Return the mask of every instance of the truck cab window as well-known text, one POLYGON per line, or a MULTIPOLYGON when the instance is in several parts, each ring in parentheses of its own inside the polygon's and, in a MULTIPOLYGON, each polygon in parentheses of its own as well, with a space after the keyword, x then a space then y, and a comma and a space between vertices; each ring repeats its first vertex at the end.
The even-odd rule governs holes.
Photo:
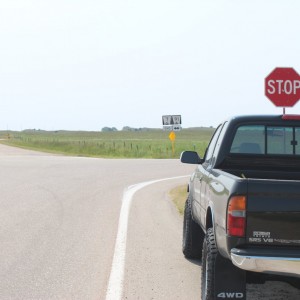
POLYGON ((276 126, 254 125, 241 125, 236 131, 230 150, 230 154, 253 154, 276 155, 300 155, 300 127, 284 126, 276 126))
POLYGON ((216 145, 216 143, 220 134, 222 127, 222 125, 219 125, 219 126, 216 130, 207 149, 205 157, 205 162, 206 164, 210 164, 212 159, 214 150, 216 145))
POLYGON ((293 127, 272 127, 268 126, 267 129, 267 153, 270 154, 288 154, 292 155, 293 153, 293 149, 294 145, 293 140, 294 142, 293 133, 293 127))
POLYGON ((298 127, 296 127, 295 130, 295 153, 296 155, 300 155, 300 128, 298 127))
POLYGON ((253 154, 261 154, 265 153, 265 126, 257 125, 243 125, 238 128, 235 135, 231 146, 230 153, 253 154))

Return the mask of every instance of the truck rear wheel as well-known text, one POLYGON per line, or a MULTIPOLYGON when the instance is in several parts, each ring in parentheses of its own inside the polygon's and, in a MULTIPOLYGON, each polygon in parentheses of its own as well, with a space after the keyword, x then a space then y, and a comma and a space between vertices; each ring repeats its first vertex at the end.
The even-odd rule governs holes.
POLYGON ((226 299, 235 299, 246 300, 246 271, 245 271, 234 266, 231 260, 224 258, 218 251, 215 239, 215 236, 213 228, 208 228, 203 245, 202 271, 201 282, 201 300, 226 299))
POLYGON ((201 284, 201 288, 202 300, 213 300, 215 291, 215 264, 218 251, 217 250, 213 228, 209 228, 206 234, 203 245, 202 265, 201 284))
POLYGON ((197 258, 201 259, 202 255, 202 250, 204 237, 204 233, 200 226, 194 221, 192 217, 191 204, 191 196, 189 195, 186 201, 185 206, 184 215, 183 228, 183 232, 182 251, 186 258, 197 258))

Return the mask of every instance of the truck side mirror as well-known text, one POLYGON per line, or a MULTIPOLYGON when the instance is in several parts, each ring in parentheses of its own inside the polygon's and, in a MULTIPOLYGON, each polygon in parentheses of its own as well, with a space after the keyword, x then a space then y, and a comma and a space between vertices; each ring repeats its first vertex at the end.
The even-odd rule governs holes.
POLYGON ((182 163, 193 164, 201 164, 203 161, 200 157, 197 152, 193 151, 184 151, 181 153, 180 160, 182 163))

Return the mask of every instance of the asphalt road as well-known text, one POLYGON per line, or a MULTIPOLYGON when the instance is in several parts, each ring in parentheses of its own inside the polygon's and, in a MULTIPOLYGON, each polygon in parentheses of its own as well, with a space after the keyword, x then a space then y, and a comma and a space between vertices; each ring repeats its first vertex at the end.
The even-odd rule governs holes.
MULTIPOLYGON (((131 185, 156 179, 172 177, 190 174, 192 168, 181 164, 176 160, 113 160, 58 156, 18 149, 0 145, 0 267, 0 299, 105 299, 111 270, 120 213, 124 191, 131 185)), ((156 184, 159 189, 151 187, 146 198, 150 201, 152 208, 149 214, 155 218, 155 208, 160 214, 164 209, 157 201, 170 187, 187 181, 188 177, 177 180, 170 180, 156 184)), ((127 275, 132 272, 134 277, 141 271, 147 272, 149 262, 146 258, 142 265, 134 262, 129 267, 126 263, 126 279, 124 283, 124 292, 131 295, 131 280, 127 275)), ((199 276, 198 266, 189 263, 178 253, 178 259, 185 272, 199 276)), ((143 230, 144 225, 151 228, 151 224, 134 220, 139 217, 134 210, 134 216, 130 216, 129 245, 131 235, 135 227, 143 230)), ((151 288, 151 282, 144 282, 142 290, 137 290, 133 287, 135 295, 132 299, 152 299, 145 293, 145 289, 151 288)), ((175 226, 173 229, 179 240, 174 243, 179 253, 180 233, 175 226)), ((142 256, 143 251, 128 247, 129 262, 134 251, 138 251, 142 256)), ((195 295, 199 289, 199 280, 194 279, 195 295)), ((138 192, 133 199, 133 205, 141 200, 138 192)), ((180 226, 177 213, 171 210, 175 218, 176 226, 180 226)), ((152 248, 147 250, 148 255, 153 252, 156 257, 155 244, 152 248)), ((133 244, 137 246, 145 241, 135 240, 133 244)), ((167 250, 169 254, 174 252, 173 245, 167 250)), ((172 280, 166 279, 165 283, 168 287, 172 280)), ((189 290, 191 282, 187 281, 189 290)), ((171 222, 168 227, 174 227, 171 222)), ((167 204, 170 210, 172 205, 167 204)), ((160 204, 165 207, 167 203, 160 204)), ((176 282, 171 285, 178 286, 176 282)))
MULTIPOLYGON (((188 182, 188 177, 174 179, 173 177, 192 174, 193 166, 180 164, 178 160, 113 160, 58 156, 18 149, 0 145, 0 299, 165 299, 200 299, 200 262, 184 260, 181 250, 182 219, 166 194, 172 187, 188 182), (122 216, 127 220, 123 225, 122 216), (119 298, 114 297, 118 290, 119 298)), ((293 290, 288 284, 269 283, 258 288, 254 284, 248 287, 252 296, 248 299, 300 299, 298 291, 293 290)))

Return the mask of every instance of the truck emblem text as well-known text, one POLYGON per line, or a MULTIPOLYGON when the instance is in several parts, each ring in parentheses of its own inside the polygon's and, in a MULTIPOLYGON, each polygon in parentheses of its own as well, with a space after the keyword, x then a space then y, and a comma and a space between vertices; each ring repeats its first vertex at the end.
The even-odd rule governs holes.
POLYGON ((221 292, 223 293, 219 293, 217 296, 218 298, 227 299, 227 298, 234 299, 241 299, 245 296, 244 295, 243 293, 225 292, 221 292))

